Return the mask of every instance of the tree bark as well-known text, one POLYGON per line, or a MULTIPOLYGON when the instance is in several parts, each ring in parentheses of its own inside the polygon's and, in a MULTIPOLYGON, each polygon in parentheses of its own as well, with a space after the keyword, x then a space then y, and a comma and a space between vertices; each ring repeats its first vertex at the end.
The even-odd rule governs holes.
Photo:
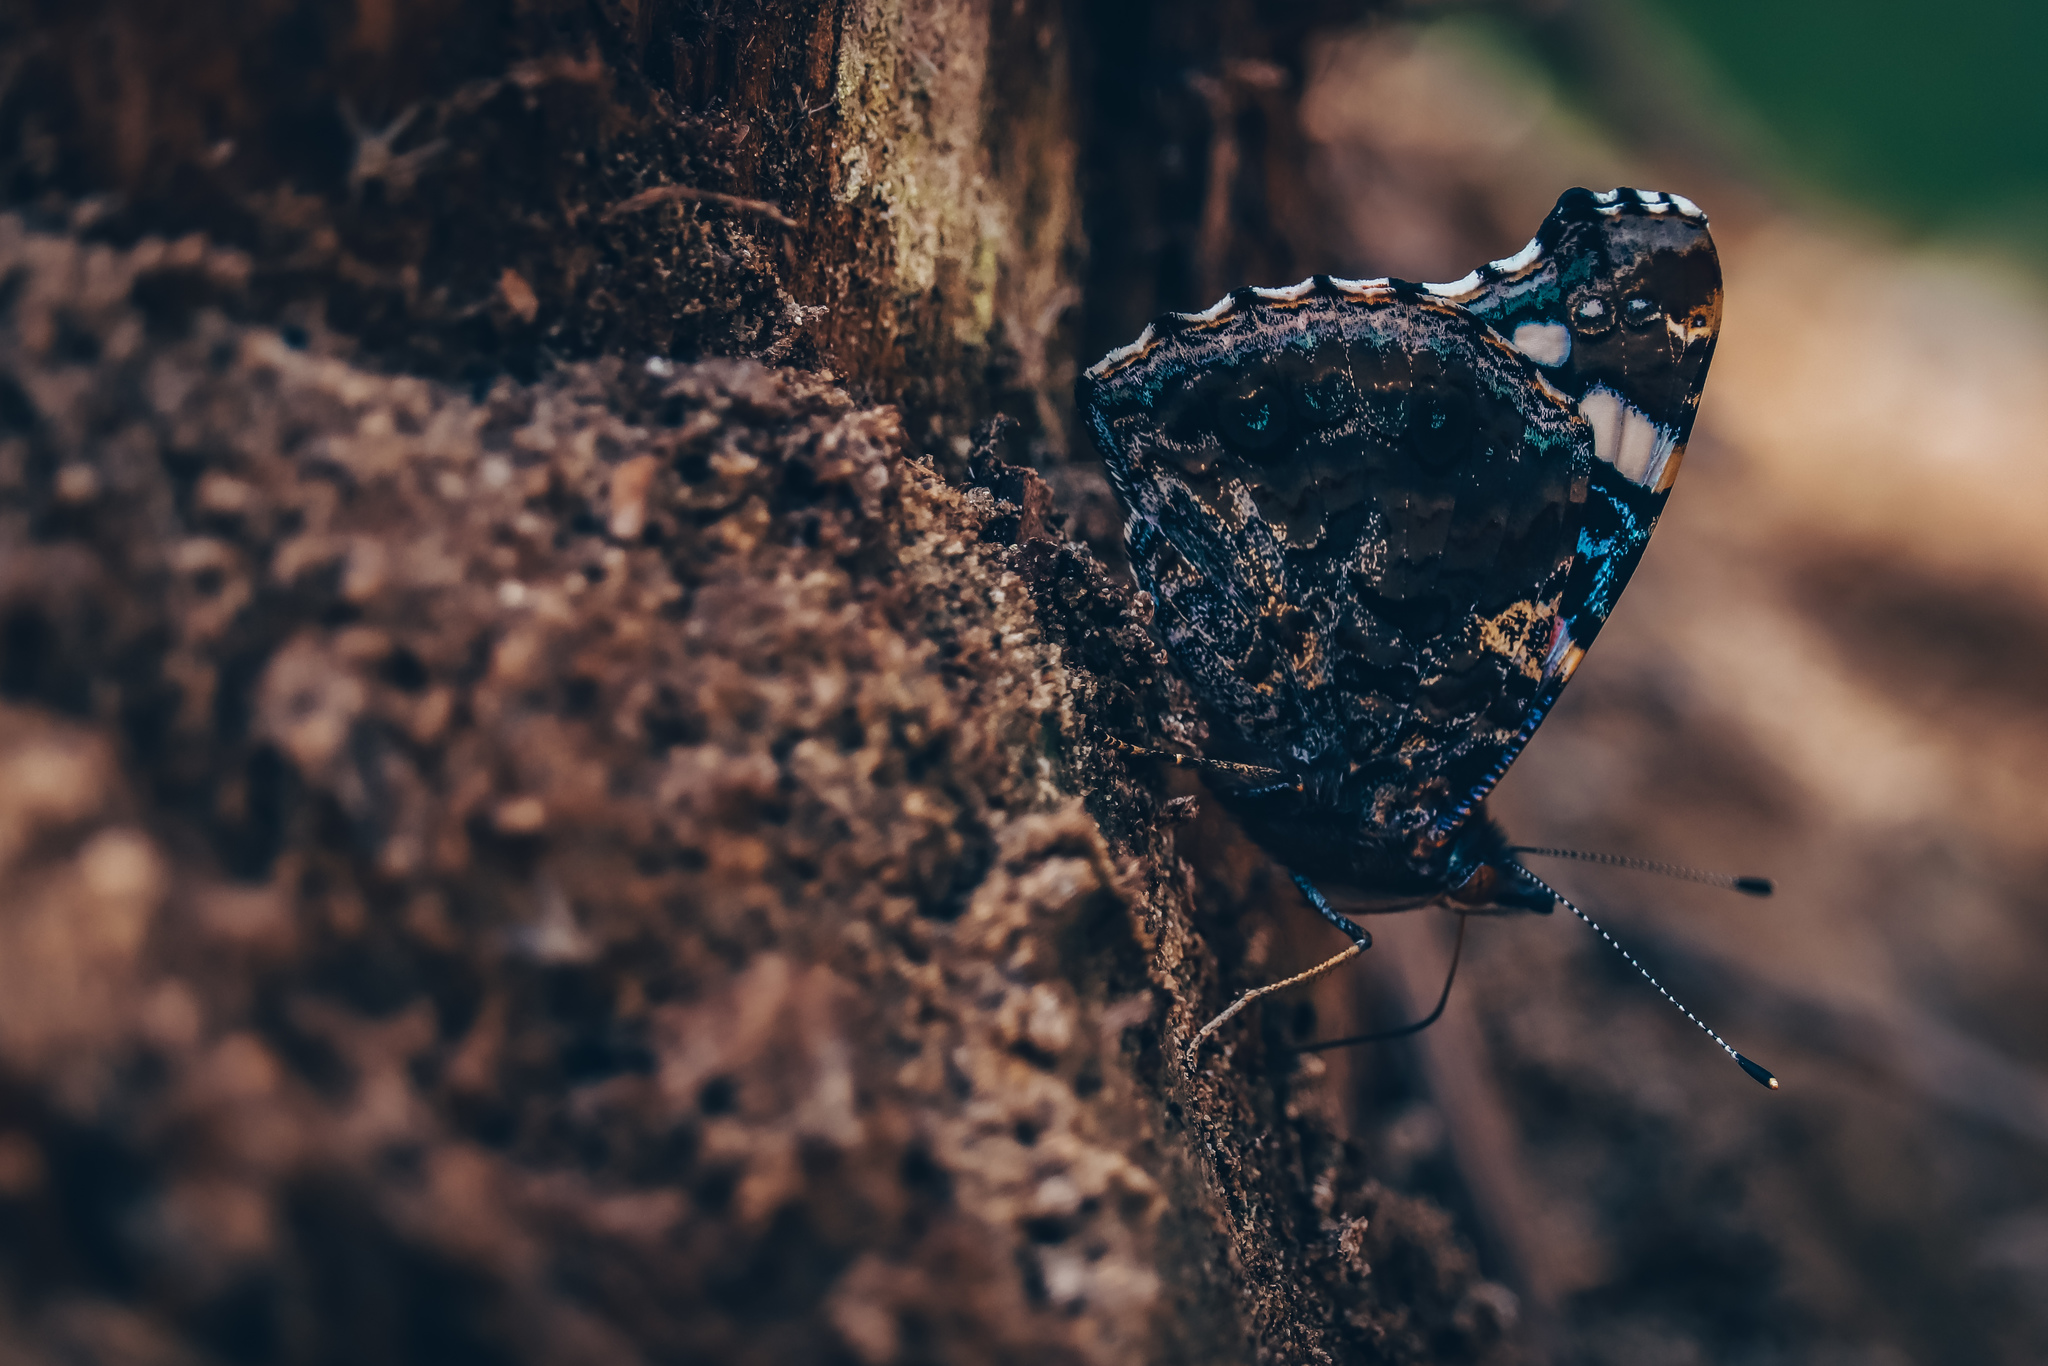
POLYGON ((1268 895, 1255 854, 1196 889, 1159 776, 1115 757, 1099 732, 1194 737, 1200 727, 1114 563, 1115 509, 1070 427, 1074 368, 1166 306, 1197 306, 1231 283, 1287 279, 1315 228, 1291 114, 1312 7, 1232 2, 1068 8, 1046 0, 237 6, 220 13, 114 1, 0 8, 0 781, 0 1341, 20 1361, 1422 1361, 1485 1357, 1506 1312, 1439 1210, 1375 1187, 1323 1115, 1297 1104, 1277 1026, 1235 1028, 1192 1076, 1176 1060, 1195 1027, 1262 967, 1236 917, 1268 895))

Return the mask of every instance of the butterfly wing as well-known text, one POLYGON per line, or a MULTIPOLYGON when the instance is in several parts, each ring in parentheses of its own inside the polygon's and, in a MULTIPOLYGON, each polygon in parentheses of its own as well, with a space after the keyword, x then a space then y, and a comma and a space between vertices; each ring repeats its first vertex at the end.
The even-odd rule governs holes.
POLYGON ((1312 786, 1314 803, 1389 845, 1441 845, 1493 786, 1554 703, 1637 563, 1677 470, 1719 321, 1719 276, 1703 217, 1684 200, 1629 191, 1565 195, 1528 249, 1447 286, 1317 279, 1285 290, 1240 290, 1202 315, 1169 315, 1093 368, 1080 384, 1080 404, 1125 507, 1133 569, 1157 600, 1166 644, 1211 712, 1228 724, 1220 743, 1236 757, 1294 772, 1312 786))
POLYGON ((1234 731, 1224 745, 1240 757, 1297 773, 1316 787, 1318 805, 1394 844, 1424 832, 1484 776, 1521 731, 1561 656, 1555 647, 1592 472, 1593 430, 1531 362, 1468 312, 1415 286, 1316 280, 1289 290, 1243 290, 1204 315, 1169 316, 1083 378, 1080 403, 1130 516, 1125 529, 1137 575, 1159 602, 1158 622, 1174 657, 1210 710, 1234 731))

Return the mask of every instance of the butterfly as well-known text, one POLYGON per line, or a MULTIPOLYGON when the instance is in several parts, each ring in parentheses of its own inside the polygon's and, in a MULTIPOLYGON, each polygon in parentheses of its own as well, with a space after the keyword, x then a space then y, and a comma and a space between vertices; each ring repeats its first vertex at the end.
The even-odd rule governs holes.
POLYGON ((1371 943, 1330 898, 1372 911, 1441 904, 1464 913, 1550 912, 1560 897, 1522 864, 1483 803, 1571 680, 1641 558, 1679 469, 1720 327, 1722 280, 1705 213, 1678 194, 1573 189, 1562 196, 1526 248, 1445 285, 1318 276, 1288 288, 1240 288, 1203 313, 1167 313, 1080 378, 1077 403, 1127 515, 1124 536, 1135 575, 1156 602, 1156 628, 1211 720, 1213 741, 1199 760, 1220 800, 1354 946, 1316 969, 1242 998, 1195 1042, 1254 996, 1329 970, 1371 943))

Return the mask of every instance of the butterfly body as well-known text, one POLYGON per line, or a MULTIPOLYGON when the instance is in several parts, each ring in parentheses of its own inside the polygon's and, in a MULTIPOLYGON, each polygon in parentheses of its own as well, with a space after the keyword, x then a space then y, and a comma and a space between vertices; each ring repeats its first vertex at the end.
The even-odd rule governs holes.
POLYGON ((1703 215, 1684 200, 1645 192, 1567 193, 1526 250, 1445 286, 1318 277, 1286 289, 1240 289, 1204 314, 1168 314, 1083 376, 1079 402, 1127 514, 1126 543, 1169 650, 1214 722, 1210 757, 1274 775, 1213 785, 1250 835, 1292 871, 1345 900, 1380 910, 1443 902, 1461 910, 1550 910, 1552 894, 1520 867, 1482 802, 1555 702, 1639 559, 1677 470, 1718 326, 1721 280, 1703 215))

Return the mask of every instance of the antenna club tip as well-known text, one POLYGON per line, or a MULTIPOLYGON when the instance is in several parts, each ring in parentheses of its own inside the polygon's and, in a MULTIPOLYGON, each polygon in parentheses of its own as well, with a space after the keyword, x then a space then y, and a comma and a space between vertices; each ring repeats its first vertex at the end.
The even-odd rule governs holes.
POLYGON ((1769 1089, 1776 1090, 1781 1089, 1777 1079, 1770 1071, 1737 1052, 1734 1056, 1740 1067, 1752 1078, 1769 1089))
POLYGON ((1774 892, 1774 884, 1771 879, 1760 877, 1742 876, 1734 879, 1733 885, 1735 890, 1747 895, 1762 898, 1771 897, 1774 892))

